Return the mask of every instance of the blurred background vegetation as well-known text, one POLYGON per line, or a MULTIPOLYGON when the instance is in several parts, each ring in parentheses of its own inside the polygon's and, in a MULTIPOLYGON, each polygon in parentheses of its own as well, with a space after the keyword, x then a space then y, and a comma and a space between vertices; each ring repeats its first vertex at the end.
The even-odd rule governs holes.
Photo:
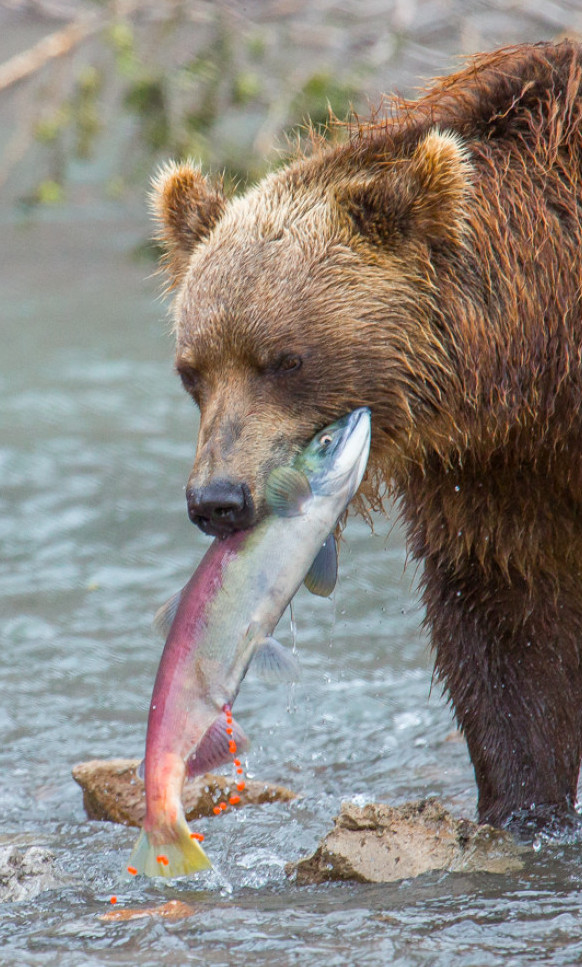
MULTIPOLYGON (((286 158, 306 129, 308 118, 317 130, 326 126, 331 113, 344 120, 352 110, 365 117, 380 102, 380 91, 410 94, 429 77, 456 69, 463 55, 507 43, 548 39, 582 31, 582 0, 327 0, 109 0, 0 0, 0 187, 4 201, 28 211, 70 203, 142 204, 150 176, 161 159, 192 156, 208 169, 223 172, 228 184, 243 186, 286 158)), ((341 128, 332 129, 329 137, 342 137, 341 128)))

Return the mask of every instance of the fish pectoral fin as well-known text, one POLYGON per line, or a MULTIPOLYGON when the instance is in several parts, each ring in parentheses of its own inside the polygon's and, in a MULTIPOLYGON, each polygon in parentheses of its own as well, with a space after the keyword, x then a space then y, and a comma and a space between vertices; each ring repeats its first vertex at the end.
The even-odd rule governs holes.
POLYGON ((182 594, 182 589, 175 594, 163 605, 158 609, 153 619, 153 626, 155 631, 159 633, 161 637, 166 638, 174 621, 180 602, 182 594))
POLYGON ((247 752, 249 741, 244 731, 237 721, 233 719, 231 726, 227 723, 225 713, 221 713, 204 734, 194 753, 187 759, 186 766, 187 779, 191 779, 197 776, 213 770, 227 763, 232 761, 231 741, 235 743, 237 754, 247 752), (227 728, 231 728, 233 732, 227 733, 227 728))
POLYGON ((312 498, 313 494, 307 478, 302 472, 292 467, 285 466, 274 469, 269 475, 266 485, 266 501, 268 506, 273 513, 282 517, 291 517, 300 515, 306 502, 312 498))
POLYGON ((288 682, 297 681, 301 676, 300 666, 292 653, 272 637, 268 637, 258 646, 252 661, 252 667, 258 676, 268 682, 288 682))
POLYGON ((327 538, 314 560, 304 582, 307 589, 315 595, 327 597, 332 593, 336 585, 338 569, 337 548, 335 537, 332 532, 327 538))

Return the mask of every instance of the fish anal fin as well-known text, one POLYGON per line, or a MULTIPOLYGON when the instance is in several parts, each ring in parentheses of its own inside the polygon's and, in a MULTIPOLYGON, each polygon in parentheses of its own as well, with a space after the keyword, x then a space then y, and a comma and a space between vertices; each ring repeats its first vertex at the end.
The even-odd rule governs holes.
POLYGON ((244 731, 237 721, 233 719, 229 727, 226 720, 226 715, 222 712, 205 733, 194 753, 187 759, 186 766, 187 779, 191 779, 197 776, 213 770, 233 760, 229 747, 231 740, 235 742, 238 752, 243 753, 248 749, 249 741, 244 731), (226 732, 227 727, 232 728, 232 735, 226 732))

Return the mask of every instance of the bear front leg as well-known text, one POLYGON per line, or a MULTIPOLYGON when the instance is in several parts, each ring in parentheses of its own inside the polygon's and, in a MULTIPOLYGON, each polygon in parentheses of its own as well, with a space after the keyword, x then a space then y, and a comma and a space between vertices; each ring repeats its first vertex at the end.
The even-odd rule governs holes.
POLYGON ((424 579, 427 620, 436 654, 436 672, 449 691, 460 728, 466 738, 478 786, 478 813, 480 822, 509 827, 526 835, 541 828, 562 830, 579 821, 575 810, 582 746, 582 679, 579 644, 582 640, 582 588, 572 588, 572 593, 557 595, 555 585, 540 577, 532 589, 518 575, 509 582, 500 575, 494 580, 473 561, 463 577, 427 562, 424 579))

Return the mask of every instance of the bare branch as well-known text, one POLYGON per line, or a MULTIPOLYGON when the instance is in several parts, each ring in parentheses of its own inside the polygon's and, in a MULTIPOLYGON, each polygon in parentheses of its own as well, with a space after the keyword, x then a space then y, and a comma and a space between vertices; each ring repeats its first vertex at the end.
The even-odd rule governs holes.
POLYGON ((25 51, 14 56, 0 66, 0 92, 22 80, 39 70, 49 61, 65 55, 90 35, 100 30, 103 25, 103 17, 98 14, 92 14, 44 37, 35 44, 25 51))

